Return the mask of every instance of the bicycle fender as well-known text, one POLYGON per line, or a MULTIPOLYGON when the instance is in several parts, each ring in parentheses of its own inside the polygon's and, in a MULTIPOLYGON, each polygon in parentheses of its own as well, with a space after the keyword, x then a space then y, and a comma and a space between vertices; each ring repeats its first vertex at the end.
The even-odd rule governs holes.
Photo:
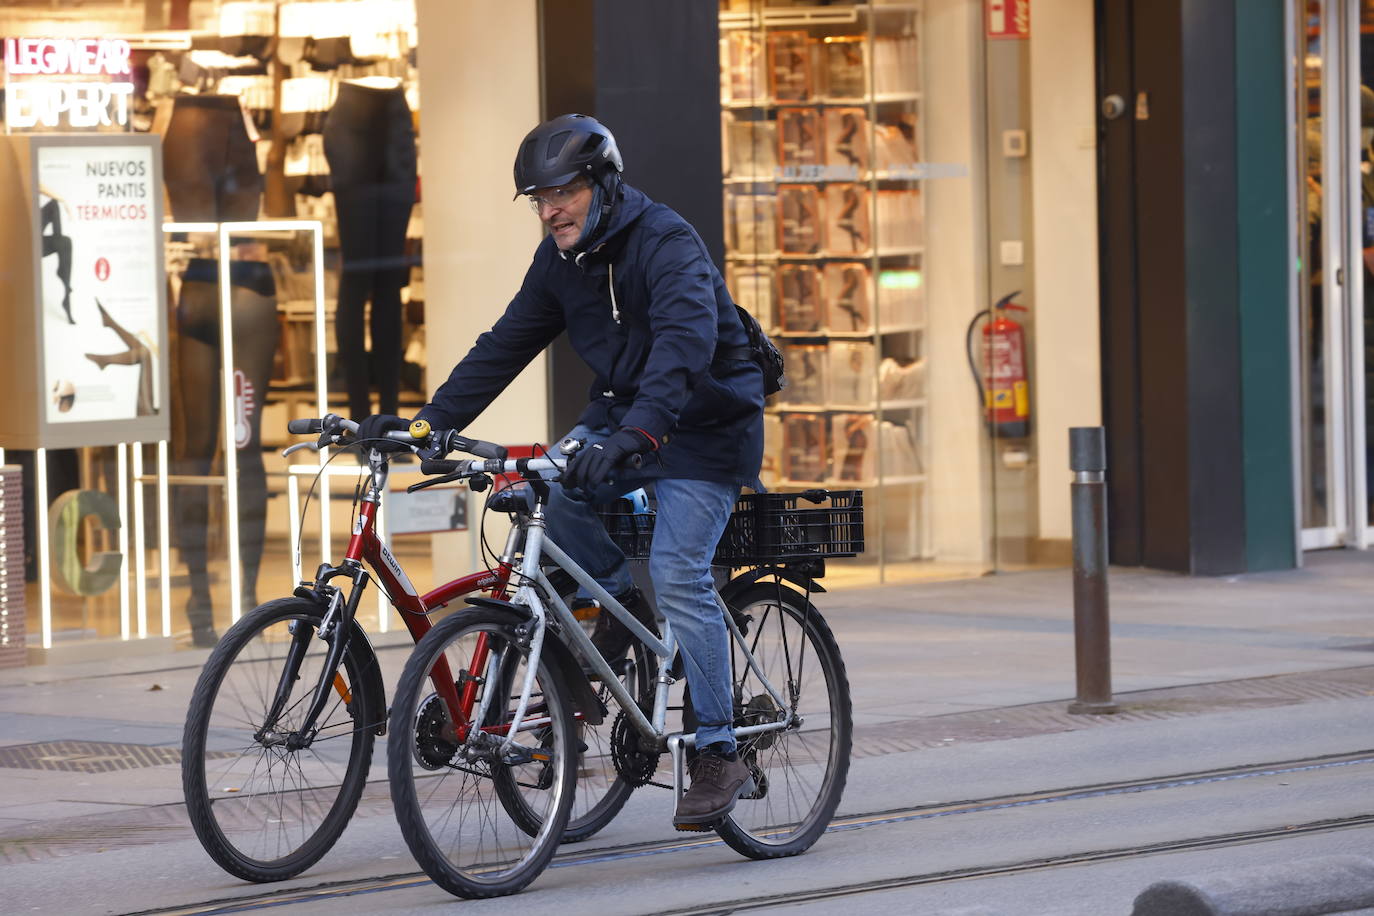
POLYGON ((353 657, 358 671, 369 681, 367 695, 372 699, 369 710, 365 710, 365 722, 374 723, 373 730, 378 737, 386 733, 388 716, 384 685, 377 657, 365 630, 354 620, 347 650, 353 657))
POLYGON ((544 642, 545 651, 553 650, 549 660, 558 668, 571 692, 574 708, 582 714, 583 721, 591 725, 598 725, 604 721, 606 710, 597 695, 586 672, 570 648, 566 645, 558 634, 549 633, 544 642))
POLYGON ((817 579, 807 577, 795 571, 781 567, 759 567, 731 578, 721 590, 722 599, 728 602, 733 594, 753 584, 763 578, 776 575, 812 593, 823 593, 827 591, 817 579))
MULTIPOLYGON (((607 711, 598 698, 586 673, 572 651, 563 641, 559 634, 550 627, 546 632, 543 649, 550 666, 558 671, 571 691, 574 709, 581 713, 585 722, 592 725, 602 724, 607 711)), ((528 620, 532 615, 527 607, 504 600, 484 597, 471 597, 466 599, 466 603, 479 607, 508 611, 528 620)))

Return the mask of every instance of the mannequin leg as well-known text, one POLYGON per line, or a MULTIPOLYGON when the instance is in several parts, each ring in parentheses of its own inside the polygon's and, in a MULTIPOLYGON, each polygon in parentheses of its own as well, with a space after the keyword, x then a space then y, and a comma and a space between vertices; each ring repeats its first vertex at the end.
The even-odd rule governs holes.
POLYGON ((371 379, 364 330, 366 304, 372 294, 378 263, 378 227, 380 215, 378 197, 371 186, 334 188, 342 264, 335 320, 338 357, 344 376, 351 418, 358 419, 371 414, 371 379))
POLYGON ((370 377, 364 330, 366 307, 371 284, 370 272, 352 271, 346 268, 340 279, 335 319, 335 328, 338 358, 341 365, 349 402, 349 418, 360 419, 371 414, 370 377))
POLYGON ((377 223, 379 265, 373 279, 371 325, 371 349, 380 404, 379 413, 397 414, 399 407, 400 374, 403 353, 401 289, 409 283, 409 266, 405 259, 405 234, 413 204, 412 186, 384 187, 377 223))
MULTIPOLYGON (((184 399, 181 452, 173 462, 172 473, 183 475, 206 475, 210 473, 219 439, 220 418, 219 347, 194 334, 204 324, 195 320, 209 308, 218 309, 218 290, 214 284, 187 281, 183 284, 178 314, 180 333, 178 339, 177 361, 178 387, 184 399)), ((181 556, 190 577, 191 594, 185 607, 196 645, 214 644, 213 605, 209 584, 207 548, 209 513, 209 491, 204 485, 177 485, 172 492, 175 531, 181 556)))
POLYGON ((237 443, 239 486, 239 539, 242 576, 242 601, 245 610, 257 606, 256 588, 264 545, 268 494, 261 442, 262 411, 268 391, 279 334, 276 299, 241 287, 233 287, 233 309, 234 357, 236 371, 242 372, 252 387, 252 404, 245 405, 248 422, 237 443))

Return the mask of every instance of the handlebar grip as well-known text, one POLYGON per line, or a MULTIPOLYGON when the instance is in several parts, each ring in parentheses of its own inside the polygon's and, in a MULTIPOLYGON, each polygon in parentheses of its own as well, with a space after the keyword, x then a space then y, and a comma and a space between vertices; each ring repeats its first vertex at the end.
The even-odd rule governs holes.
POLYGON ((497 444, 468 438, 454 433, 447 444, 447 450, 459 450, 483 458, 503 461, 509 456, 506 448, 497 444))
POLYGON ((508 456, 508 450, 503 446, 493 443, 478 440, 474 442, 470 450, 475 456, 499 461, 505 461, 508 456))
POLYGON ((293 419, 288 422, 287 427, 288 432, 292 434, 317 434, 323 431, 323 424, 321 418, 303 418, 299 419, 293 419))
POLYGON ((420 468, 422 473, 428 475, 440 475, 454 473, 458 471, 463 462, 453 460, 431 459, 426 459, 421 462, 420 468))

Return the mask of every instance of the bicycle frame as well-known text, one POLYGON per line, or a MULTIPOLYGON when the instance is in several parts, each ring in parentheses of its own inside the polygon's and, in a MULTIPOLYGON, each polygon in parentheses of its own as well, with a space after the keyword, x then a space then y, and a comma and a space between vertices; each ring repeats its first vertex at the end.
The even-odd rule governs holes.
MULTIPOLYGON (((535 623, 525 681, 500 754, 508 753, 517 733, 521 730, 549 617, 540 590, 548 595, 552 610, 572 648, 601 679, 635 727, 646 738, 671 751, 674 764, 674 788, 679 797, 683 789, 683 749, 695 745, 695 735, 666 733, 666 719, 669 689, 676 680, 665 672, 678 647, 669 622, 665 620, 662 640, 656 637, 547 536, 542 495, 524 525, 524 549, 520 570, 522 583, 511 602, 529 607, 535 623), (619 620, 660 659, 652 717, 646 716, 552 586, 542 569, 542 559, 546 556, 555 562, 619 620)), ((767 679, 732 616, 716 596, 732 640, 738 645, 753 672, 786 716, 778 721, 742 727, 734 731, 738 737, 785 729, 801 724, 783 694, 767 679)))
MULTIPOLYGON (((322 566, 316 587, 335 576, 348 576, 354 584, 346 602, 336 591, 322 631, 337 608, 342 608, 348 626, 370 574, 376 576, 400 612, 412 637, 418 642, 432 626, 427 614, 472 591, 489 590, 494 598, 506 598, 517 550, 521 553, 518 587, 510 602, 529 608, 534 624, 526 669, 515 713, 510 722, 481 729, 488 735, 504 736, 498 755, 511 753, 517 734, 544 724, 540 717, 526 718, 551 611, 540 594, 547 594, 553 614, 573 649, 601 680, 641 735, 673 753, 675 787, 680 795, 683 783, 683 749, 695 745, 695 735, 667 734, 666 725, 669 691, 675 679, 665 672, 679 647, 667 620, 660 640, 547 536, 544 512, 546 495, 540 494, 533 511, 512 528, 497 567, 454 580, 422 596, 376 532, 375 519, 389 473, 385 461, 376 455, 369 460, 371 478, 363 495, 343 562, 337 567, 322 566), (660 659, 652 714, 646 715, 592 642, 541 567, 544 556, 554 561, 660 659)), ((432 683, 448 709, 456 740, 467 741, 472 723, 484 721, 490 691, 478 704, 478 679, 466 680, 460 691, 446 659, 440 657, 429 674, 432 683)), ((786 716, 778 721, 742 727, 735 732, 739 738, 800 725, 784 695, 766 677, 733 618, 716 597, 733 642, 738 645, 751 670, 786 716)), ((478 634, 470 664, 473 670, 485 670, 491 662, 487 634, 478 634)), ((328 685, 322 681, 304 730, 308 729, 328 693, 328 685)), ((342 642, 336 640, 337 654, 342 658, 342 642)), ((337 658, 325 670, 335 671, 337 658)))
MULTIPOLYGON (((428 614, 465 595, 485 590, 493 597, 506 598, 511 572, 509 562, 447 582, 422 596, 376 532, 376 514, 390 472, 384 460, 377 458, 369 460, 371 479, 360 501, 359 510, 342 563, 338 566, 322 565, 316 576, 316 589, 334 577, 347 576, 354 584, 346 600, 340 591, 334 590, 319 630, 325 638, 331 629, 345 635, 350 628, 370 573, 377 578, 399 612, 413 640, 417 642, 433 627, 428 614)), ((333 640, 313 701, 294 742, 308 742, 312 727, 325 706, 331 686, 347 702, 349 689, 336 672, 346 650, 346 637, 333 640)), ((430 675, 437 693, 443 697, 463 738, 461 710, 471 708, 475 686, 469 685, 460 697, 445 659, 440 659, 430 675)), ((298 673, 303 651, 293 650, 288 656, 269 722, 274 722, 298 673)), ((514 539, 507 547, 506 557, 510 557, 514 539)))

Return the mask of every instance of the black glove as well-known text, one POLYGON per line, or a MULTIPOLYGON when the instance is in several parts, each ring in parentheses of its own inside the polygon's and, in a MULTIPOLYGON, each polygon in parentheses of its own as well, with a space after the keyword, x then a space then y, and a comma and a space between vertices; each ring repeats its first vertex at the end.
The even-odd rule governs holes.
POLYGON ((634 429, 622 428, 602 442, 590 445, 575 452, 561 478, 566 489, 581 490, 590 493, 607 480, 618 466, 629 456, 653 450, 653 443, 642 433, 634 429))
POLYGON ((409 447, 406 443, 386 438, 386 432, 393 430, 404 430, 410 427, 412 421, 394 415, 379 414, 368 416, 359 422, 357 439, 365 449, 374 448, 383 452, 409 451, 409 447))

